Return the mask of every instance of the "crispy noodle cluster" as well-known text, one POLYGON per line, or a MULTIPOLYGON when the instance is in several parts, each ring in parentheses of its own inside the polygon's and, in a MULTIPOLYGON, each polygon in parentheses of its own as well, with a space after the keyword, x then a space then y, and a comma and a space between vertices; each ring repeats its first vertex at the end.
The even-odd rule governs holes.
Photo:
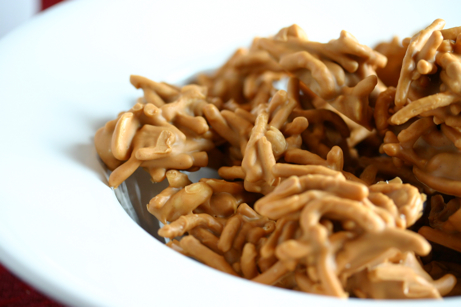
POLYGON ((282 29, 272 38, 255 38, 250 48, 237 50, 223 66, 210 75, 199 75, 194 83, 179 87, 131 75, 131 84, 145 93, 130 110, 122 113, 97 131, 94 139, 98 154, 111 171, 109 186, 116 188, 140 166, 149 172, 153 182, 168 181, 169 187, 150 200, 147 210, 165 225, 158 232, 171 248, 221 271, 268 285, 328 296, 384 299, 433 298, 461 294, 461 28, 443 29, 445 21, 439 19, 411 38, 379 44, 375 49, 362 45, 348 32, 342 31, 338 39, 323 43, 309 41, 302 29, 295 25, 282 29), (216 168, 221 179, 202 178, 199 182, 191 182, 185 172, 196 171, 202 167, 216 168))

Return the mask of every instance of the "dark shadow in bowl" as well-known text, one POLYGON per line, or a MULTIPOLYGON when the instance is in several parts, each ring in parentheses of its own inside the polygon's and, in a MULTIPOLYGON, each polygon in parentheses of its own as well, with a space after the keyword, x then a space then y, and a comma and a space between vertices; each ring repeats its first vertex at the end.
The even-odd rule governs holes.
MULTIPOLYGON (((157 183, 152 182, 149 173, 140 168, 126 180, 118 188, 114 190, 116 196, 121 205, 130 217, 143 229, 158 240, 164 243, 168 242, 164 238, 158 235, 158 231, 163 225, 157 218, 148 212, 147 205, 152 198, 169 186, 169 184, 167 180, 157 183)), ((202 168, 201 170, 191 173, 185 172, 188 174, 191 181, 196 182, 201 178, 218 178, 217 171, 209 168, 202 168)), ((110 171, 99 158, 98 158, 106 176, 107 182, 110 175, 110 171)))
MULTIPOLYGON (((113 190, 121 206, 136 223, 147 232, 161 242, 165 243, 165 239, 157 234, 162 225, 158 219, 148 212, 147 205, 151 199, 168 186, 168 182, 165 180, 159 183, 155 183, 151 182, 149 174, 140 168, 126 180, 116 189, 113 190)), ((111 172, 98 157, 98 159, 106 177, 107 182, 111 172)))

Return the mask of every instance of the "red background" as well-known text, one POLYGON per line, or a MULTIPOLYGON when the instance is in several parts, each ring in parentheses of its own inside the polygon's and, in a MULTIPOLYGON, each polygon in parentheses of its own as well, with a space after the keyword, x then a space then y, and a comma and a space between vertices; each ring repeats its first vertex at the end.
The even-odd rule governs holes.
MULTIPOLYGON (((16 277, 3 266, 0 264, 0 307, 17 307, 22 306, 53 307, 63 306, 43 295, 16 277)), ((43 10, 48 8, 63 0, 41 0, 41 7, 42 11, 43 10)))
POLYGON ((62 1, 63 0, 43 0, 41 1, 42 5, 41 8, 42 10, 46 9, 55 4, 62 1))

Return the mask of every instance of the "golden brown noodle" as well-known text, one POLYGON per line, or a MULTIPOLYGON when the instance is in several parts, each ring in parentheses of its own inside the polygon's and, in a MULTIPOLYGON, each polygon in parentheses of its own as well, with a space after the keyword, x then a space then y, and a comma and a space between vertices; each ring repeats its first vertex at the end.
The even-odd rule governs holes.
POLYGON ((238 49, 225 64, 211 75, 202 74, 191 84, 181 87, 155 82, 140 76, 131 76, 130 82, 145 94, 133 108, 109 122, 95 134, 95 143, 98 154, 112 171, 108 185, 116 188, 140 166, 148 171, 155 183, 167 178, 169 186, 149 202, 147 209, 166 225, 159 230, 159 235, 171 239, 167 245, 177 251, 224 272, 261 283, 301 291, 344 298, 352 295, 361 298, 440 298, 447 295, 460 295, 461 256, 461 28, 443 29, 445 21, 439 19, 411 38, 379 44, 375 50, 361 44, 348 32, 342 31, 339 38, 325 44, 309 41, 303 30, 296 25, 281 29, 274 37, 254 39, 250 49, 238 49), (216 167, 222 179, 203 178, 194 184, 182 171, 194 171, 207 166, 216 167), (428 240, 458 255, 448 260, 432 251, 428 240), (286 90, 278 90, 274 84, 281 79, 289 80, 286 90), (428 210, 424 213, 426 197, 428 210))

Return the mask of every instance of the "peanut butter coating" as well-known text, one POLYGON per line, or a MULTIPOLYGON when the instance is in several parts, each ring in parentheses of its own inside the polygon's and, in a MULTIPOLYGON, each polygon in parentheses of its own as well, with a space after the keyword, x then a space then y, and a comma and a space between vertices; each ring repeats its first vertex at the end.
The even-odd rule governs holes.
POLYGON ((200 74, 194 82, 180 87, 134 75, 130 77, 130 83, 144 94, 131 109, 120 114, 97 131, 94 140, 97 153, 111 171, 109 186, 116 188, 140 166, 150 173, 153 182, 168 181, 169 186, 149 201, 147 210, 165 225, 157 233, 170 240, 167 246, 218 270, 263 284, 316 294, 345 298, 351 297, 381 299, 434 299, 461 294, 461 183, 461 27, 444 29, 445 21, 438 19, 412 37, 379 44, 375 49, 363 45, 349 32, 341 31, 339 37, 326 43, 312 42, 299 26, 293 25, 282 29, 272 37, 255 38, 248 49, 238 49, 223 66, 210 74, 200 74), (192 183, 186 172, 196 171, 203 167, 214 167, 221 179, 204 178, 192 183))

